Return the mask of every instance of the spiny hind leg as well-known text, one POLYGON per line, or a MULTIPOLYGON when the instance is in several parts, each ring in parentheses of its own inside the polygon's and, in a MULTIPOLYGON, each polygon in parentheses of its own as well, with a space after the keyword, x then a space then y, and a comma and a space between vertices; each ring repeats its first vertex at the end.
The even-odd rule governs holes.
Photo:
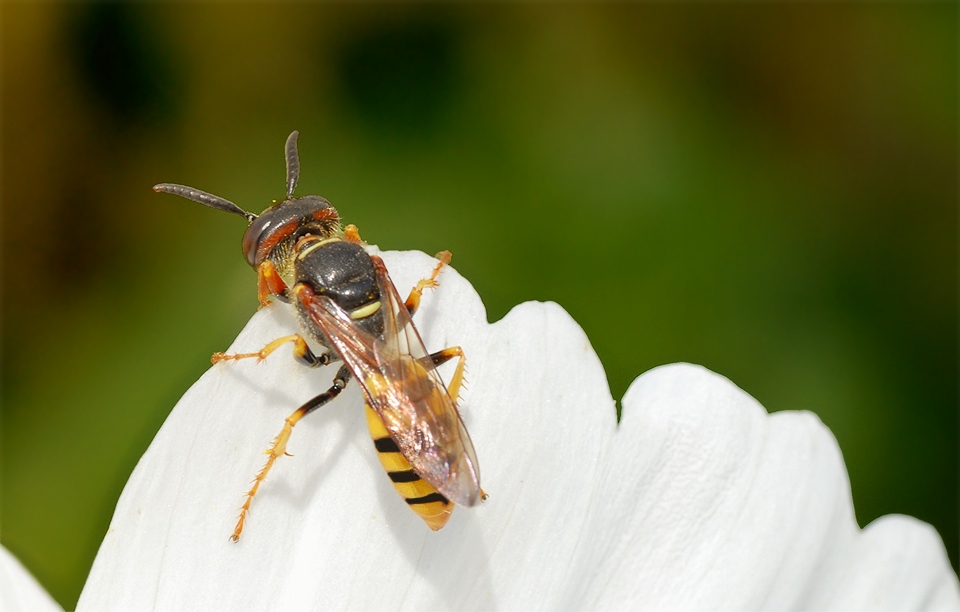
POLYGON ((433 369, 439 366, 453 358, 458 358, 458 362, 453 375, 447 387, 449 393, 455 404, 458 402, 461 388, 464 386, 465 380, 464 376, 466 359, 462 347, 456 346, 450 347, 429 355, 430 364, 423 364, 429 369, 433 369))
POLYGON ((259 351, 250 353, 226 354, 219 352, 214 354, 211 358, 212 363, 216 364, 225 361, 252 358, 257 358, 258 363, 266 359, 266 357, 286 343, 294 343, 293 352, 295 358, 301 363, 310 367, 316 367, 326 365, 334 360, 334 353, 328 351, 318 356, 313 352, 302 337, 298 334, 292 334, 272 341, 259 351))
POLYGON ((274 440, 270 448, 264 452, 268 457, 267 461, 255 477, 250 488, 247 492, 244 504, 241 508, 237 523, 231 538, 234 542, 238 541, 242 531, 254 497, 278 458, 286 454, 286 446, 294 427, 302 418, 338 396, 342 391, 351 377, 351 372, 346 366, 342 366, 333 381, 332 385, 328 390, 305 403, 285 419, 285 423, 281 431, 274 440))
MULTIPOLYGON (((464 353, 461 347, 458 346, 454 347, 450 347, 429 355, 433 368, 437 367, 455 357, 459 359, 453 376, 450 382, 447 386, 448 391, 454 403, 458 404, 460 391, 465 385, 465 378, 464 378, 466 358, 464 353)), ((482 501, 487 499, 488 495, 481 488, 480 493, 482 501)))
POLYGON ((405 306, 412 317, 419 307, 422 294, 426 288, 436 288, 439 284, 437 278, 443 267, 451 262, 452 254, 448 251, 442 251, 435 256, 439 261, 432 273, 428 278, 419 280, 417 285, 412 289, 405 302, 405 306))

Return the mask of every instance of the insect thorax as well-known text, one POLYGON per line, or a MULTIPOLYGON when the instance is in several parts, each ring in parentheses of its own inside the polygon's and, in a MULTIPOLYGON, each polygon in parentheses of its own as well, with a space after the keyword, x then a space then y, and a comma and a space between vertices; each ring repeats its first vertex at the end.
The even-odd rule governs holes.
MULTIPOLYGON (((350 315, 358 327, 375 337, 382 337, 384 329, 383 315, 379 307, 381 295, 375 268, 369 256, 361 245, 337 239, 328 239, 318 243, 305 245, 293 259, 295 283, 307 283, 317 295, 329 298, 340 308, 350 315)), ((303 307, 297 303, 301 326, 319 341, 327 345, 326 341, 303 307)))

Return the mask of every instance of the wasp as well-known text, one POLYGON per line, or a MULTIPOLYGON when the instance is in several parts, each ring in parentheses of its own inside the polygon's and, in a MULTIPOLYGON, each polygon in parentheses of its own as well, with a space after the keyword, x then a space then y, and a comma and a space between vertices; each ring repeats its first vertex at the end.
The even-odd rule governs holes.
POLYGON ((213 355, 213 363, 256 357, 260 361, 285 344, 292 344, 295 360, 311 368, 341 362, 330 388, 304 403, 286 418, 282 429, 265 453, 269 457, 246 493, 231 540, 238 542, 254 498, 278 458, 284 455, 293 429, 301 419, 337 397, 354 377, 363 390, 368 427, 381 463, 399 494, 433 531, 442 528, 450 518, 454 505, 473 506, 484 498, 475 450, 457 407, 466 359, 460 346, 429 353, 412 320, 425 289, 438 287, 437 277, 450 260, 450 252, 442 252, 431 275, 419 281, 403 301, 380 257, 367 253, 355 225, 342 226, 338 212, 325 198, 313 195, 298 197, 293 195, 299 179, 298 131, 293 131, 285 142, 286 198, 256 215, 223 198, 184 185, 161 183, 152 188, 243 217, 250 223, 242 239, 243 254, 258 274, 258 296, 262 308, 276 299, 293 305, 301 332, 278 338, 257 352, 213 355), (448 388, 435 369, 455 357, 458 362, 448 388), (307 339, 324 347, 319 354, 311 349, 307 339))

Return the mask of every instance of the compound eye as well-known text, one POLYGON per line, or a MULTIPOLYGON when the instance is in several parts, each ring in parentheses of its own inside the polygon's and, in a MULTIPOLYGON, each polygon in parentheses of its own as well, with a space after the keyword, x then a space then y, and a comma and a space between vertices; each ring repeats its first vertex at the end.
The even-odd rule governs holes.
POLYGON ((250 265, 255 268, 261 263, 263 258, 257 256, 261 239, 266 231, 268 232, 272 221, 268 215, 261 215, 248 227, 243 237, 242 244, 242 249, 247 260, 250 265))
POLYGON ((256 268, 285 240, 299 227, 299 219, 296 215, 296 211, 289 208, 275 207, 263 212, 248 228, 243 239, 242 248, 249 264, 256 268))

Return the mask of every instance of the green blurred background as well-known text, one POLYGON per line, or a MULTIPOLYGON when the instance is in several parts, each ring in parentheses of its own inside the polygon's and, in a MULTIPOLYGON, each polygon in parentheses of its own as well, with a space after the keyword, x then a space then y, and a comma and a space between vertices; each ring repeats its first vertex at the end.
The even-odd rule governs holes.
POLYGON ((282 143, 292 128, 301 130, 302 193, 322 193, 372 242, 388 249, 452 250, 456 267, 475 284, 493 321, 524 300, 557 300, 581 323, 606 367, 615 398, 640 372, 678 359, 700 363, 730 378, 771 410, 813 410, 833 430, 845 455, 860 525, 888 512, 914 515, 939 529, 956 567, 958 536, 958 244, 958 4, 917 3, 519 5, 7 4, 2 5, 2 360, 2 539, 62 604, 73 607, 125 480, 174 403, 256 310, 255 277, 239 254, 243 220, 149 191, 156 181, 182 182, 222 195, 255 212, 284 193, 282 143))

